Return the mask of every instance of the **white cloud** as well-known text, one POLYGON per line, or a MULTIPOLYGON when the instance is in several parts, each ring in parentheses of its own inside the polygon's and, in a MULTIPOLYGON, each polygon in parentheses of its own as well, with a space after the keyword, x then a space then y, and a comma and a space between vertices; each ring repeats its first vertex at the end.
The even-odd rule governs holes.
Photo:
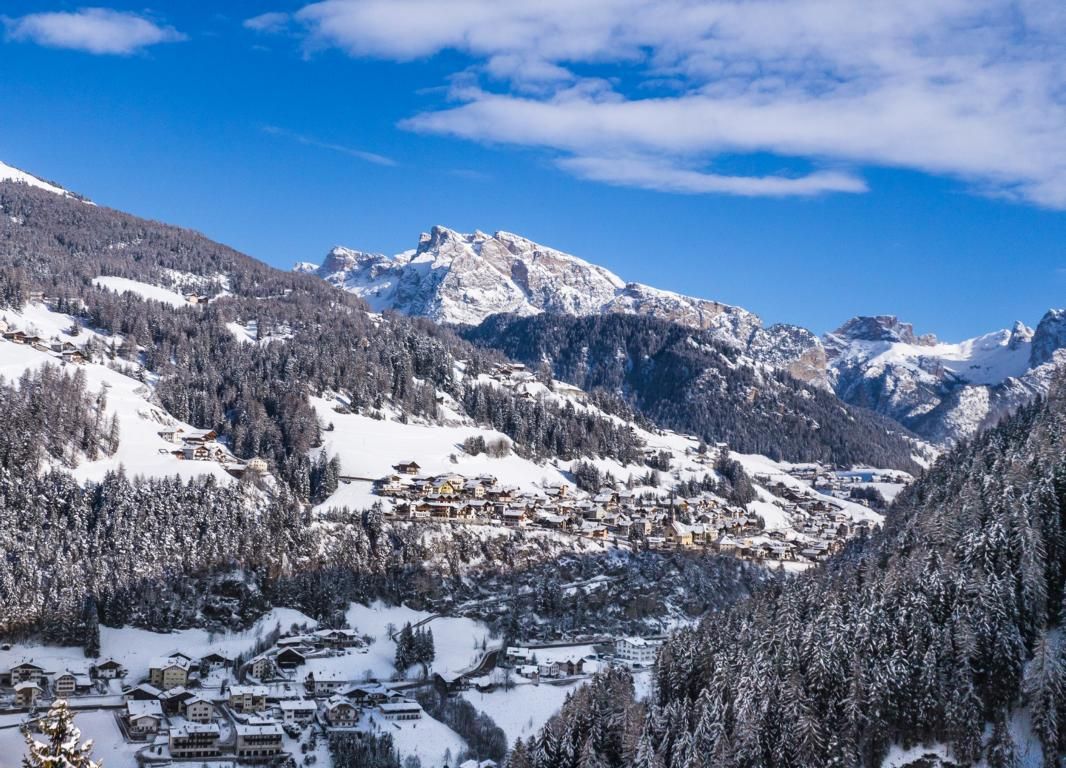
POLYGON ((161 26, 143 16, 104 8, 86 8, 73 12, 54 12, 36 13, 5 21, 8 39, 31 41, 45 46, 78 50, 96 54, 109 54, 128 55, 151 45, 184 40, 185 36, 170 26, 161 26))
POLYGON ((267 33, 276 33, 282 31, 288 27, 290 20, 289 14, 280 12, 267 12, 248 19, 243 22, 243 26, 248 29, 258 32, 267 33))
POLYGON ((471 58, 479 85, 458 77, 450 93, 455 104, 411 117, 405 127, 479 141, 541 147, 557 153, 560 166, 583 177, 618 184, 693 193, 804 195, 865 188, 853 172, 840 172, 840 166, 906 168, 965 180, 982 193, 1005 195, 1051 207, 1066 208, 1066 11, 1057 0, 770 0, 583 0, 579 10, 568 0, 325 0, 304 7, 294 17, 305 26, 309 47, 335 46, 355 55, 407 60, 453 49, 471 58), (823 168, 801 177, 729 177, 707 171, 722 153, 779 155, 823 168))

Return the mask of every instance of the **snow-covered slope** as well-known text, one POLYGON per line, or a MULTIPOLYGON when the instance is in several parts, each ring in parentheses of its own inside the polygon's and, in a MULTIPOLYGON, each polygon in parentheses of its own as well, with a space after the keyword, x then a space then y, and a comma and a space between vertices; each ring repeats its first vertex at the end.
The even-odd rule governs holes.
POLYGON ((870 408, 893 418, 927 438, 939 443, 949 443, 967 436, 1035 396, 1046 392, 1054 367, 1066 357, 1066 312, 1054 309, 1044 316, 1035 332, 1019 321, 1013 327, 955 343, 942 342, 932 335, 916 336, 911 325, 890 316, 856 317, 823 338, 829 359, 831 380, 838 395, 847 402, 870 408))
POLYGON ((39 178, 19 169, 0 162, 0 182, 8 181, 25 184, 42 189, 66 197, 76 198, 77 196, 62 188, 39 178))
POLYGON ((422 235, 417 248, 391 257, 337 247, 330 252, 321 266, 299 263, 295 270, 316 274, 331 283, 363 297, 376 312, 389 309, 446 323, 476 325, 491 315, 504 313, 526 315, 548 312, 581 316, 613 312, 646 315, 713 332, 721 341, 744 351, 758 361, 787 369, 806 381, 825 381, 825 354, 817 337, 801 328, 779 325, 764 328, 758 316, 742 308, 658 289, 639 283, 627 282, 605 268, 508 232, 463 234, 439 226, 422 235))
MULTIPOLYGON (((136 364, 108 361, 102 354, 94 361, 78 365, 63 362, 56 354, 27 345, 0 339, 0 376, 9 381, 17 380, 24 372, 47 364, 60 365, 72 375, 79 371, 85 375, 89 391, 103 391, 106 396, 105 418, 116 416, 120 426, 118 450, 113 455, 82 462, 70 471, 80 481, 101 481, 106 473, 123 467, 130 476, 190 478, 211 475, 221 482, 231 482, 233 478, 220 463, 212 461, 179 461, 172 453, 177 446, 161 437, 160 432, 182 429, 191 434, 198 431, 173 417, 153 401, 153 378, 136 364), (133 377, 139 372, 146 381, 133 377)), ((11 328, 49 340, 72 343, 80 347, 91 339, 102 349, 113 344, 121 346, 121 338, 102 335, 81 326, 75 318, 52 310, 39 303, 30 303, 18 310, 0 310, 0 318, 11 328), (74 327, 80 328, 77 336, 68 333, 74 327)))

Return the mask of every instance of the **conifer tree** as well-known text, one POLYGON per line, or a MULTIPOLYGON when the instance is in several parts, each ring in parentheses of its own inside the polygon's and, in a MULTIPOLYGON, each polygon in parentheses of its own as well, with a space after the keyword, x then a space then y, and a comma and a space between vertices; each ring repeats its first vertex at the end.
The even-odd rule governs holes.
POLYGON ((66 700, 57 698, 47 713, 37 721, 43 740, 38 740, 28 732, 25 735, 27 753, 23 759, 23 768, 102 768, 102 762, 91 760, 92 748, 92 740, 81 742, 81 731, 75 724, 66 700))

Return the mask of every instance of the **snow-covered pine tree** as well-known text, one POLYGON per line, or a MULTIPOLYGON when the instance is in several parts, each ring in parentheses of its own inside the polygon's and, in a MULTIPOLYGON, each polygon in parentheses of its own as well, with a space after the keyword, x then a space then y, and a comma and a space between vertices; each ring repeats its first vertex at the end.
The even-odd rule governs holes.
POLYGON ((102 768, 102 762, 92 760, 92 740, 82 742, 80 729, 76 726, 66 700, 56 698, 47 713, 37 721, 43 740, 39 740, 27 732, 25 736, 27 752, 23 759, 23 768, 102 768))

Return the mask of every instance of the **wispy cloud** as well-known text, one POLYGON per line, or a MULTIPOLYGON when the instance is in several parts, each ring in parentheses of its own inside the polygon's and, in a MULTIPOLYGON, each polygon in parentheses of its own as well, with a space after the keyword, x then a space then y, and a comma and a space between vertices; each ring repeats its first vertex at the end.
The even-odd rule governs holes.
POLYGON ((290 22, 290 18, 289 14, 281 12, 267 12, 248 19, 243 22, 243 26, 248 29, 258 32, 267 33, 275 33, 280 32, 286 29, 290 22))
POLYGON ((275 126, 268 125, 261 128, 265 133, 290 140, 303 145, 338 153, 377 165, 390 167, 398 165, 395 160, 383 155, 335 143, 328 142, 275 126))
POLYGON ((294 13, 310 48, 332 45, 355 55, 406 61, 452 49, 469 58, 459 66, 476 76, 454 79, 450 105, 413 116, 404 127, 477 141, 540 147, 554 152, 563 168, 580 176, 610 183, 690 193, 793 195, 862 191, 861 167, 901 167, 961 179, 979 194, 998 194, 1044 206, 1066 209, 1066 11, 1058 0, 899 0, 886 3, 838 0, 587 0, 575 14, 570 0, 322 0, 294 13), (807 176, 735 177, 709 172, 718 156, 768 153, 815 166, 807 176))
POLYGON ((31 14, 12 19, 4 19, 7 39, 19 41, 30 41, 44 46, 77 50, 95 54, 129 55, 152 45, 185 40, 186 36, 169 26, 160 25, 144 16, 105 8, 85 8, 74 12, 48 12, 31 14))

